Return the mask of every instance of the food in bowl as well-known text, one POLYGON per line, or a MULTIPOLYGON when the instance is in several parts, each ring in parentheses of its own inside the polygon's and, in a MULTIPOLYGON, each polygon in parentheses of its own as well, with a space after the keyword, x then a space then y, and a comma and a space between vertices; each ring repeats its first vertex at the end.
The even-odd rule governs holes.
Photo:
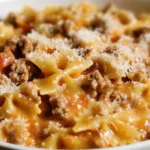
POLYGON ((150 139, 150 63, 149 59, 150 39, 150 14, 141 14, 137 16, 128 10, 117 9, 114 5, 109 5, 104 8, 100 8, 92 3, 79 3, 67 6, 48 6, 42 11, 37 11, 27 6, 19 13, 12 12, 4 19, 0 21, 0 105, 0 140, 7 142, 30 147, 49 148, 61 148, 65 149, 74 148, 98 148, 119 146, 146 140, 150 139))

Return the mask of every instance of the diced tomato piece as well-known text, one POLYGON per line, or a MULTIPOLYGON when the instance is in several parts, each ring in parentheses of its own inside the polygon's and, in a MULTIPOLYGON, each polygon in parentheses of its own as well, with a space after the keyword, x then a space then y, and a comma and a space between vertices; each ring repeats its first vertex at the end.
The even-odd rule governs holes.
POLYGON ((14 56, 11 51, 6 51, 1 53, 0 54, 0 71, 1 71, 6 67, 11 65, 15 60, 14 56))

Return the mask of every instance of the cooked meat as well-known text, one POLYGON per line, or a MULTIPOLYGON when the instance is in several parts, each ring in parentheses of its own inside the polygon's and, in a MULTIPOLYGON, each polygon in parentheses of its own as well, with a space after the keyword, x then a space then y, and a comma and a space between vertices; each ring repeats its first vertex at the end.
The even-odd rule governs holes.
POLYGON ((17 47, 17 42, 18 44, 19 38, 18 37, 15 37, 8 39, 6 42, 4 49, 5 52, 5 50, 9 50, 12 51, 14 53, 17 47))
POLYGON ((150 28, 146 27, 141 27, 143 28, 139 28, 135 30, 133 30, 133 33, 132 33, 135 38, 139 38, 142 34, 149 33, 150 32, 150 28))
POLYGON ((66 102, 67 102, 65 98, 61 97, 63 98, 59 97, 57 97, 53 96, 55 97, 50 97, 50 103, 52 110, 52 115, 54 116, 58 116, 55 118, 63 119, 67 119, 68 115, 67 109, 66 106, 66 102))
POLYGON ((15 27, 17 26, 17 19, 16 14, 11 12, 11 14, 10 12, 5 20, 6 23, 10 23, 11 24, 15 27))
POLYGON ((10 24, 14 26, 16 28, 21 28, 24 33, 27 33, 31 31, 33 27, 34 17, 29 17, 24 14, 20 14, 20 15, 10 12, 12 13, 9 13, 9 14, 5 20, 5 22, 10 24))
POLYGON ((106 92, 103 91, 107 88, 112 87, 111 81, 102 77, 102 76, 98 70, 96 70, 91 73, 92 74, 87 75, 86 79, 82 82, 84 83, 81 83, 81 87, 82 86, 84 90, 88 92, 92 98, 96 98, 98 95, 102 95, 106 92))
POLYGON ((22 58, 21 58, 17 60, 16 61, 11 67, 11 72, 9 74, 10 77, 13 82, 18 84, 22 83, 26 81, 30 81, 34 76, 37 71, 36 67, 30 62, 22 58))
POLYGON ((110 46, 106 47, 104 51, 109 54, 112 54, 116 49, 116 47, 114 46, 110 46))
POLYGON ((106 28, 106 24, 104 20, 105 19, 103 19, 97 15, 96 14, 92 21, 90 28, 93 30, 96 30, 103 33, 104 31, 105 33, 106 28))
POLYGON ((126 102, 127 100, 126 95, 121 93, 119 92, 121 91, 114 90, 110 96, 110 101, 113 101, 111 102, 116 101, 121 104, 123 104, 121 105, 128 103, 126 102))
POLYGON ((19 42, 18 41, 18 46, 21 48, 23 56, 24 55, 25 57, 25 55, 33 50, 33 46, 30 40, 28 40, 26 36, 21 36, 19 42))
POLYGON ((4 45, 0 45, 0 52, 3 52, 4 48, 4 45))
POLYGON ((36 103, 40 103, 41 98, 38 94, 38 90, 37 86, 36 86, 32 83, 23 83, 20 87, 20 92, 24 95, 30 97, 32 101, 36 103))
POLYGON ((17 117, 19 118, 13 118, 7 119, 7 118, 2 121, 1 120, 0 128, 2 132, 1 131, 1 136, 2 138, 5 134, 7 138, 4 139, 6 140, 4 141, 13 143, 18 144, 23 144, 28 140, 30 135, 27 129, 28 125, 27 121, 25 119, 21 118, 17 117))
POLYGON ((8 41, 7 41, 5 46, 5 50, 9 50, 12 51, 16 58, 25 57, 27 53, 31 52, 32 50, 33 52, 33 46, 32 42, 25 36, 23 35, 19 37, 16 37, 8 39, 8 41))

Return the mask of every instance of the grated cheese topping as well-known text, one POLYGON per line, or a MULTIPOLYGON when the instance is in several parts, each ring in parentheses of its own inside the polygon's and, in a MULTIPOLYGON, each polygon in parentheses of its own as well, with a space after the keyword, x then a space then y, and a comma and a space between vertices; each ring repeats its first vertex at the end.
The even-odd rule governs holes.
POLYGON ((0 140, 3 141, 30 147, 34 147, 50 149, 87 149, 112 147, 131 144, 149 139, 150 125, 150 28, 150 19, 149 14, 141 14, 137 17, 133 12, 126 10, 122 10, 111 4, 103 8, 100 8, 94 4, 85 2, 66 6, 48 6, 39 12, 27 6, 19 13, 10 13, 7 18, 0 22, 0 140))

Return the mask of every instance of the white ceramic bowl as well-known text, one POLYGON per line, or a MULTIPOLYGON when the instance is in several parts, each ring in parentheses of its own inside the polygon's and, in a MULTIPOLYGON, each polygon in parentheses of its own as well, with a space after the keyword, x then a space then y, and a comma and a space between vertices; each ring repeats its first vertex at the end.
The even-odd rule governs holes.
MULTIPOLYGON (((0 0, 0 18, 2 18, 6 16, 10 11, 20 11, 24 5, 28 5, 31 6, 36 9, 41 9, 45 7, 47 5, 51 5, 49 4, 56 5, 54 4, 64 5, 72 3, 87 1, 87 0, 0 0)), ((146 12, 150 12, 150 0, 88 0, 94 2, 102 7, 108 3, 111 2, 115 3, 118 7, 128 9, 134 11, 135 13, 146 12)), ((146 141, 137 143, 124 146, 116 147, 112 148, 108 148, 98 149, 99 150, 150 150, 150 140, 148 140, 146 141)), ((3 142, 0 142, 0 150, 43 150, 45 149, 33 148, 29 148, 12 144, 7 143, 3 142)))

